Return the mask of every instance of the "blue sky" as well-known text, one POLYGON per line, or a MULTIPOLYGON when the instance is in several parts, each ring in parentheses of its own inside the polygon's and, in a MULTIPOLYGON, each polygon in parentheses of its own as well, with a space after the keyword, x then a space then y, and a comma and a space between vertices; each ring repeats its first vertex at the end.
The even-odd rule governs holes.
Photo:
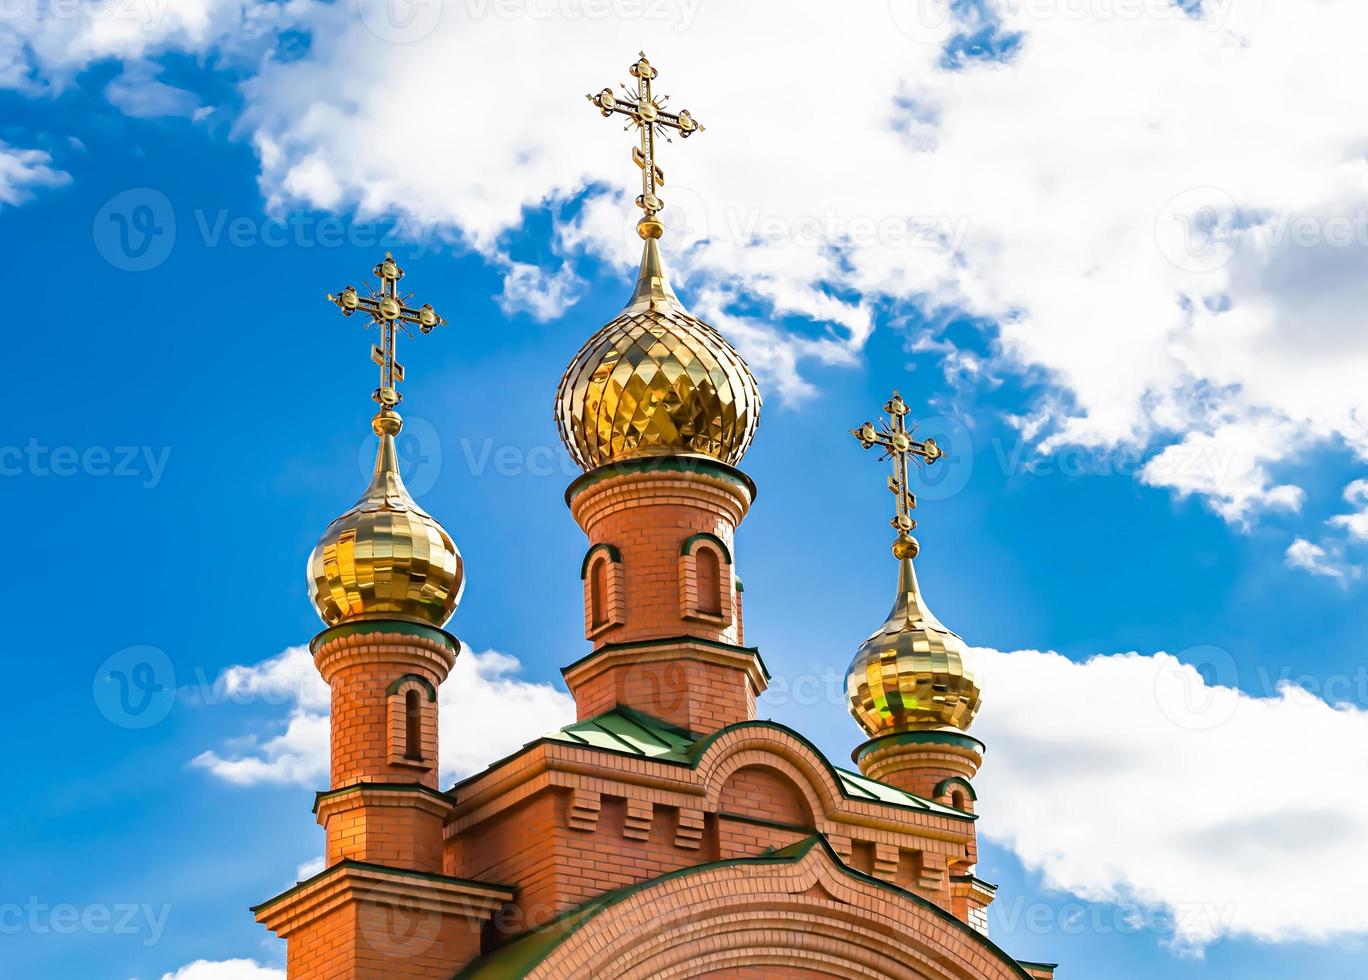
POLYGON ((939 617, 984 651, 982 876, 1000 884, 993 937, 1018 957, 1062 961, 1069 977, 1360 976, 1368 927, 1352 887, 1368 849, 1363 583, 1362 313, 1365 122, 1337 109, 1363 69, 1332 39, 1353 34, 1363 15, 1348 4, 1290 4, 1279 14, 1222 6, 1128 17, 1101 3, 1080 20, 1012 5, 992 29, 974 7, 926 18, 896 4, 837 25, 821 6, 794 6, 771 55, 778 108, 798 123, 757 138, 743 105, 749 80, 717 77, 728 44, 762 44, 764 15, 679 4, 662 23, 610 4, 608 19, 419 7, 418 36, 393 36, 392 7, 211 2, 133 9, 135 31, 33 11, 0 24, 0 221, 11 277, 10 355, 20 387, 0 447, 12 556, 35 560, 10 618, 6 843, 0 910, 12 976, 268 976, 284 954, 246 910, 292 883, 323 844, 309 813, 325 722, 296 650, 320 627, 305 595, 304 560, 324 526, 359 495, 370 460, 370 339, 322 297, 363 277, 388 247, 450 327, 405 346, 408 482, 463 549, 470 584, 451 627, 471 651, 451 681, 443 764, 449 778, 498 757, 566 706, 557 669, 583 654, 578 566, 585 545, 561 498, 574 471, 557 443, 550 410, 558 375, 584 338, 621 308, 633 262, 626 137, 583 105, 580 93, 617 81, 643 44, 710 129, 665 151, 673 268, 684 299, 734 337, 760 375, 766 411, 745 467, 761 492, 737 539, 748 631, 779 683, 760 713, 799 727, 840 762, 860 739, 832 683, 885 611, 894 585, 881 471, 848 434, 897 388, 952 457, 920 487, 921 580, 939 617), (866 45, 858 68, 812 38, 849 31, 866 45), (822 91, 861 70, 859 111, 822 91), (1096 55, 1144 91, 1097 73, 1096 55), (529 112, 492 113, 489 91, 529 112), (508 71, 519 51, 543 70, 508 71), (1298 70, 1314 47, 1323 70, 1298 70))

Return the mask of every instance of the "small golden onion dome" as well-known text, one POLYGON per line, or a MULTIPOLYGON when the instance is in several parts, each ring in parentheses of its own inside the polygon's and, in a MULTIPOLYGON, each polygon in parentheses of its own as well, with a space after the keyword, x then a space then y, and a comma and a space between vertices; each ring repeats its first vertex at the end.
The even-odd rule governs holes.
POLYGON ((914 567, 915 544, 910 538, 899 541, 911 547, 894 548, 900 562, 898 594, 887 621, 862 644, 848 669, 847 690, 851 713, 870 737, 914 731, 967 731, 980 706, 980 687, 965 641, 945 627, 926 606, 919 589, 914 567))
POLYGON ((417 505, 404 486, 399 469, 395 440, 403 425, 398 413, 384 407, 371 424, 380 441, 371 484, 358 502, 329 525, 309 558, 309 581, 312 601, 323 620, 330 626, 358 620, 379 619, 405 620, 440 627, 453 615, 465 585, 462 556, 444 528, 417 505))
POLYGON ((641 232, 646 241, 636 289, 626 309, 589 339, 567 367, 557 392, 556 415, 562 439, 574 460, 585 470, 633 458, 676 455, 702 455, 735 466, 746 452, 758 425, 762 401, 754 377, 737 351, 711 326, 691 314, 675 295, 666 277, 657 242, 660 229, 644 219, 641 232))

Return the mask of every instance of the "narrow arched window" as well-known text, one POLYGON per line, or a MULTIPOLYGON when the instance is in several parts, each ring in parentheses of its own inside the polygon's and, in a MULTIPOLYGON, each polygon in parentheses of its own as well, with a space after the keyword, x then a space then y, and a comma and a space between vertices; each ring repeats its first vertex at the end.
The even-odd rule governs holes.
POLYGON ((600 557, 592 565, 590 586, 591 594, 591 624, 594 629, 607 624, 607 584, 608 563, 605 558, 600 557))
POLYGON ((954 790, 951 795, 951 804, 952 808, 962 811, 966 810, 965 805, 966 796, 962 790, 954 790))
POLYGON ((718 553, 709 547, 703 547, 698 550, 696 568, 699 612, 712 615, 720 615, 722 607, 721 602, 721 572, 718 553))
POLYGON ((422 725, 420 696, 417 689, 409 689, 405 695, 405 750, 404 757, 409 760, 422 761, 422 725))

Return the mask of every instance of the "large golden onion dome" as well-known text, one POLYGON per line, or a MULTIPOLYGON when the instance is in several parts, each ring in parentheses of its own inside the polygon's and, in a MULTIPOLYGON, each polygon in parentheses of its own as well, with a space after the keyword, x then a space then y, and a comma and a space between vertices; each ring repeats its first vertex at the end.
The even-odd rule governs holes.
POLYGON ((403 422, 392 408, 384 407, 371 424, 380 441, 373 477, 367 490, 355 505, 329 525, 309 558, 309 579, 312 602, 328 626, 359 620, 396 619, 441 627, 453 615, 464 587, 464 572, 461 554, 443 527, 417 505, 405 487, 400 474, 395 441, 403 422))
POLYGON ((850 711, 870 737, 914 731, 964 731, 969 728, 980 706, 980 687, 968 648, 962 639, 943 625, 925 605, 912 563, 917 546, 911 538, 901 538, 894 550, 900 561, 898 595, 885 623, 860 646, 848 670, 847 687, 850 711))
POLYGON ((644 252, 635 292, 624 311, 590 338, 565 370, 557 393, 556 416, 562 439, 576 463, 587 470, 619 461, 651 456, 702 455, 735 466, 747 450, 758 424, 762 401, 755 380, 740 355, 716 330, 686 310, 667 281, 657 242, 658 224, 643 222, 644 252))

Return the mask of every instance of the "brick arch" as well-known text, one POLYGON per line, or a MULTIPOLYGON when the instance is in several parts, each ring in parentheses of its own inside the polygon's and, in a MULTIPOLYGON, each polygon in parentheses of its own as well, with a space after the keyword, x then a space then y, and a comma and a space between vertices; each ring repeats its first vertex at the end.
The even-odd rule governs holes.
POLYGON ((718 811, 726 814, 748 816, 815 829, 814 812, 790 772, 767 761, 736 767, 719 789, 718 811))
POLYGON ((786 730, 762 723, 743 723, 721 730, 704 748, 697 767, 710 809, 720 809, 722 790, 737 771, 747 767, 764 767, 781 774, 791 783, 808 812, 822 829, 841 806, 844 797, 829 764, 812 746, 786 730))
POLYGON ((729 975, 744 968, 762 968, 776 974, 914 980, 1024 980, 1025 971, 988 940, 924 900, 844 868, 825 844, 815 837, 774 857, 719 863, 668 876, 579 914, 562 939, 524 975, 539 980, 604 977, 639 980, 729 975))

